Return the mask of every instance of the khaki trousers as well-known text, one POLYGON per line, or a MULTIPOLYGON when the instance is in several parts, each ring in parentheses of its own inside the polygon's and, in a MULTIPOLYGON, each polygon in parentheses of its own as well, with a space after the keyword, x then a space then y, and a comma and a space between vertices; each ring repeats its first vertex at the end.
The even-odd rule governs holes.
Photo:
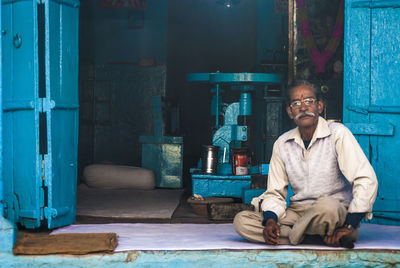
MULTIPOLYGON (((311 204, 292 204, 287 208, 286 213, 278 222, 281 233, 279 240, 280 244, 289 244, 296 245, 302 242, 306 235, 320 235, 321 237, 332 235, 336 228, 343 226, 347 213, 347 209, 336 199, 329 197, 321 197, 311 204)), ((263 216, 262 212, 248 211, 242 211, 235 216, 234 221, 234 228, 241 236, 252 242, 258 242, 265 243, 263 235, 264 226, 262 226, 263 216)), ((359 232, 353 232, 356 239, 359 232)))

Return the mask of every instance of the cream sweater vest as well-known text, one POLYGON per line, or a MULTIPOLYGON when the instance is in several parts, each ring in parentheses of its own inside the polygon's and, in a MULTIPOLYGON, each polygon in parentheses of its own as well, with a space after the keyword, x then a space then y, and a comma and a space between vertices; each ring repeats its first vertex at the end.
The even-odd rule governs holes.
POLYGON ((292 139, 288 139, 288 132, 282 135, 278 140, 279 146, 279 152, 286 168, 288 179, 294 193, 290 200, 293 203, 309 203, 314 201, 318 198, 324 196, 334 197, 347 207, 352 199, 352 188, 350 184, 344 177, 339 168, 334 141, 335 129, 339 124, 329 121, 328 126, 333 134, 323 138, 319 138, 305 150, 292 139))

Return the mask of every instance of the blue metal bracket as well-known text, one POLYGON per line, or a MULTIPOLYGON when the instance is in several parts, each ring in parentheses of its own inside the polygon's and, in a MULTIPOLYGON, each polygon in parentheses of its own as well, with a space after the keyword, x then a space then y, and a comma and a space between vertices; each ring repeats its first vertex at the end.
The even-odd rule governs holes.
POLYGON ((231 134, 232 132, 232 140, 242 141, 246 141, 247 139, 247 126, 243 126, 234 125, 230 126, 232 127, 231 134))

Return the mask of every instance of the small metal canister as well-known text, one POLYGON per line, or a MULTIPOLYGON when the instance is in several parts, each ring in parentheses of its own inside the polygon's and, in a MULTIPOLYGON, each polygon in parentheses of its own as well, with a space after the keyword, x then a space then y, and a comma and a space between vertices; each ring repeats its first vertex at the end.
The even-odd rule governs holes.
POLYGON ((233 174, 236 175, 247 175, 248 173, 248 161, 247 150, 243 148, 239 148, 237 149, 232 149, 233 153, 232 170, 233 174))
POLYGON ((219 147, 217 146, 207 145, 203 145, 202 152, 202 159, 201 157, 202 163, 202 167, 201 169, 202 173, 212 174, 216 174, 217 172, 218 158, 219 147))

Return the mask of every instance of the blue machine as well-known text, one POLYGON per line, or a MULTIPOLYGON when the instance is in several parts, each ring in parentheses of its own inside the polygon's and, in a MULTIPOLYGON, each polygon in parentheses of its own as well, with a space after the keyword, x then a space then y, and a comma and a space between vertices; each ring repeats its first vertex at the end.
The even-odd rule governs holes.
POLYGON ((281 85, 281 76, 277 74, 259 73, 217 73, 193 73, 188 75, 187 80, 193 82, 199 82, 208 83, 213 85, 211 91, 213 94, 211 113, 215 118, 215 132, 212 139, 212 145, 219 147, 218 162, 218 175, 200 174, 192 174, 193 188, 193 193, 205 196, 224 196, 243 197, 243 190, 250 188, 251 182, 251 175, 239 176, 233 176, 230 155, 232 148, 241 148, 244 142, 248 141, 248 125, 238 123, 239 116, 248 116, 252 115, 252 103, 251 92, 254 91, 256 86, 267 87, 270 85, 281 85), (223 105, 221 99, 221 86, 228 87, 232 90, 240 91, 239 101, 229 104, 226 108, 224 112, 222 112, 223 105), (223 122, 220 122, 220 115, 223 114, 223 122))
MULTIPOLYGON (((281 78, 279 74, 256 73, 223 73, 218 72, 214 73, 194 73, 188 75, 187 80, 194 82, 206 82, 216 86, 210 90, 214 93, 212 101, 212 108, 211 113, 215 118, 215 128, 217 129, 213 136, 212 145, 219 146, 219 166, 230 162, 229 156, 231 148, 241 148, 241 142, 248 141, 247 126, 238 124, 238 120, 239 116, 248 116, 252 115, 252 106, 251 91, 253 91, 255 86, 267 86, 273 84, 281 84, 281 78), (233 90, 240 90, 240 101, 229 104, 223 114, 224 120, 222 125, 220 125, 219 118, 222 107, 222 103, 220 94, 221 92, 220 85, 228 85, 233 90)), ((220 173, 226 173, 227 169, 220 169, 220 173)))

